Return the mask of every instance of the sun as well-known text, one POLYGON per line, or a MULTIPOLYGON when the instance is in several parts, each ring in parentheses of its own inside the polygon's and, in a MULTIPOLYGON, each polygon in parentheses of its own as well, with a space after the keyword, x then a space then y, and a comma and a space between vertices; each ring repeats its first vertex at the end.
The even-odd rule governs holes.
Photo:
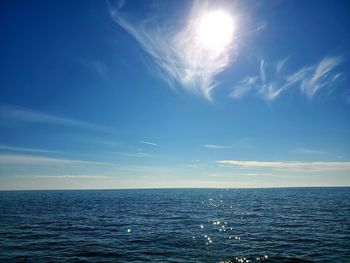
POLYGON ((196 22, 195 27, 195 34, 196 40, 199 46, 204 49, 208 51, 211 55, 215 55, 220 54, 226 50, 230 45, 233 39, 234 34, 235 30, 235 25, 233 17, 228 13, 222 10, 218 10, 214 11, 206 12, 199 17, 196 22))

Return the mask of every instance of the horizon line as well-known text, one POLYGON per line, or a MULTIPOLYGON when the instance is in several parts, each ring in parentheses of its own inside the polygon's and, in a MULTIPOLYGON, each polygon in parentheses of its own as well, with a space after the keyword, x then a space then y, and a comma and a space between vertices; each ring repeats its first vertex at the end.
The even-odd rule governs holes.
POLYGON ((239 189, 243 190, 248 189, 246 190, 253 189, 283 189, 290 188, 288 189, 311 188, 350 188, 350 185, 331 185, 327 186, 283 186, 251 187, 157 187, 123 188, 84 188, 78 189, 80 188, 76 188, 68 189, 70 188, 62 189, 64 188, 50 189, 0 189, 0 192, 4 192, 27 191, 93 191, 114 190, 192 190, 190 189, 197 190, 207 190, 211 189, 216 190, 239 190, 239 189))

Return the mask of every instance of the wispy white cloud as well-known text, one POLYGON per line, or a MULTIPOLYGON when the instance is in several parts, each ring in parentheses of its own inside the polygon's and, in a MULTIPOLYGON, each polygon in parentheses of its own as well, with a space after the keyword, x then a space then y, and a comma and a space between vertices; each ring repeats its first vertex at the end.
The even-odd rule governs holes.
MULTIPOLYGON (((34 176, 30 176, 36 178, 55 179, 109 179, 113 178, 112 176, 96 175, 36 175, 34 176)), ((22 176, 25 177, 31 177, 29 176, 22 176)))
POLYGON ((266 61, 261 60, 258 74, 253 76, 249 76, 240 81, 234 86, 230 95, 233 99, 238 99, 250 92, 254 91, 268 101, 273 101, 283 93, 292 87, 298 87, 302 93, 310 99, 311 99, 324 88, 329 87, 341 78, 342 74, 334 71, 345 59, 337 55, 332 57, 325 57, 317 64, 303 67, 296 71, 288 74, 286 72, 286 66, 288 58, 283 59, 274 64, 269 65, 266 61), (269 73, 267 75, 267 69, 270 68, 269 73))
POLYGON ((260 78, 264 84, 266 81, 266 62, 263 60, 261 60, 260 63, 260 78))
POLYGON ((102 78, 104 79, 108 79, 108 75, 109 71, 108 68, 105 63, 101 60, 92 60, 82 59, 78 59, 78 62, 90 71, 97 74, 98 75, 102 78))
POLYGON ((77 128, 99 130, 105 130, 105 128, 101 126, 80 121, 70 119, 44 113, 25 108, 20 107, 8 106, 0 106, 0 124, 7 126, 10 126, 14 124, 23 123, 29 123, 46 124, 64 126, 77 128))
POLYGON ((116 0, 117 6, 117 8, 120 9, 125 5, 125 0, 118 0, 117 2, 116 0))
POLYGON ((27 148, 11 146, 4 145, 0 145, 0 150, 13 151, 20 152, 24 152, 41 153, 45 153, 60 154, 64 154, 64 152, 60 151, 49 150, 45 149, 31 148, 27 148))
POLYGON ((312 73, 307 78, 303 80, 301 88, 302 92, 311 98, 322 88, 329 85, 337 79, 341 75, 338 73, 332 73, 335 67, 337 67, 344 59, 340 57, 327 57, 320 62, 317 66, 314 66, 312 73))
POLYGON ((245 173, 247 174, 243 174, 241 175, 248 176, 277 176, 269 173, 245 173))
POLYGON ((138 151, 134 152, 113 152, 113 154, 116 154, 122 156, 129 157, 146 158, 155 158, 159 157, 159 155, 148 153, 141 151, 138 151))
POLYGON ((183 166, 191 168, 199 168, 199 166, 198 165, 190 164, 186 164, 183 166))
POLYGON ((90 61, 85 63, 87 67, 88 67, 92 70, 96 72, 98 75, 104 79, 107 79, 108 77, 108 69, 105 63, 99 60, 94 60, 96 61, 90 61))
POLYGON ((103 146, 109 146, 113 147, 120 146, 123 144, 122 142, 118 140, 107 139, 93 138, 95 137, 89 138, 87 138, 85 137, 80 140, 84 142, 85 143, 91 143, 103 146))
POLYGON ((295 150, 294 148, 292 152, 299 154, 303 154, 320 155, 327 154, 327 152, 313 149, 305 148, 296 148, 295 150))
POLYGON ((147 141, 141 141, 138 143, 149 145, 156 146, 157 144, 153 142, 147 141))
POLYGON ((276 161, 272 162, 258 161, 252 161, 230 160, 221 160, 216 163, 227 165, 232 165, 237 167, 248 168, 268 168, 278 170, 301 171, 350 171, 350 162, 310 162, 288 161, 276 161))
MULTIPOLYGON (((294 177, 295 179, 296 174, 294 173, 292 174, 286 173, 282 171, 277 171, 274 173, 268 173, 262 172, 258 173, 254 173, 240 174, 243 176, 248 176, 258 178, 264 178, 268 177, 279 178, 287 178, 294 177)), ((297 173, 302 176, 304 175, 299 173, 297 173)))
POLYGON ((229 145, 220 145, 210 144, 206 144, 204 145, 203 146, 203 147, 213 149, 226 149, 232 147, 229 145))
POLYGON ((139 157, 143 157, 154 158, 159 157, 159 155, 148 153, 139 151, 139 152, 136 153, 136 156, 139 157))
POLYGON ((222 175, 223 174, 213 173, 208 175, 211 177, 221 177, 222 175))
MULTIPOLYGON (((188 91, 202 95, 211 101, 211 92, 218 85, 214 77, 226 68, 230 63, 233 57, 237 43, 237 39, 229 42, 224 52, 208 52, 206 48, 198 42, 196 31, 196 27, 198 27, 198 20, 204 13, 218 9, 214 2, 208 1, 194 1, 188 15, 185 19, 169 17, 165 20, 159 20, 159 16, 155 14, 143 20, 136 21, 135 17, 131 17, 121 11, 120 6, 115 8, 111 7, 110 12, 114 21, 128 32, 152 58, 158 67, 161 79, 162 78, 173 87, 179 86, 188 91)), ((231 10, 227 4, 224 9, 231 10)))
POLYGON ((276 71, 277 73, 281 73, 285 65, 289 58, 290 57, 287 57, 281 60, 276 63, 276 71))
POLYGON ((259 76, 254 76, 250 77, 247 77, 240 81, 238 83, 234 88, 231 93, 231 97, 235 98, 236 99, 243 97, 243 96, 257 85, 259 80, 259 76))
POLYGON ((80 160, 70 159, 56 158, 34 155, 12 154, 0 154, 0 163, 2 164, 13 165, 97 165, 101 166, 110 165, 112 164, 101 162, 97 162, 80 160))

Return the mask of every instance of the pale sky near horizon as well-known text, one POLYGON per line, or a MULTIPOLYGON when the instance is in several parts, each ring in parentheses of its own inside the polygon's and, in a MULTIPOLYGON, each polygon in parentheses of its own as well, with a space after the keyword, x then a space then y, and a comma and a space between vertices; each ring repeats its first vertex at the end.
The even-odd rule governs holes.
POLYGON ((123 188, 235 187, 350 186, 350 92, 349 87, 350 5, 348 1, 159 1, 18 1, 3 1, 0 7, 0 164, 0 190, 19 189, 100 189, 123 188))

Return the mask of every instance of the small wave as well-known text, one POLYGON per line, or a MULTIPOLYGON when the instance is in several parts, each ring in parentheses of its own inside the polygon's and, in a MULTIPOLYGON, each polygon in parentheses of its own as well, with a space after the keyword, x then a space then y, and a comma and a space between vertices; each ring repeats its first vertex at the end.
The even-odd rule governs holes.
POLYGON ((266 255, 262 256, 257 256, 251 257, 253 256, 247 257, 233 257, 232 259, 220 261, 217 263, 251 263, 255 262, 284 263, 311 263, 315 262, 307 259, 306 259, 294 257, 288 257, 276 256, 270 257, 266 255))

